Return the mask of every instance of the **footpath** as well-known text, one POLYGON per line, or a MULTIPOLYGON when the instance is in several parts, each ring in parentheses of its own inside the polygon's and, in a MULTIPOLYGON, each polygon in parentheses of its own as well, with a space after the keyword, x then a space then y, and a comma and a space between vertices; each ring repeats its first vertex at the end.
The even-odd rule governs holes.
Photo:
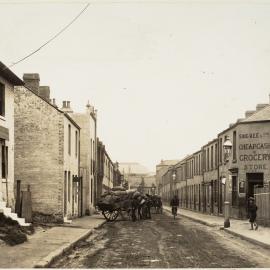
POLYGON ((48 267, 51 262, 66 251, 70 249, 79 241, 85 239, 96 229, 106 223, 104 218, 101 214, 99 215, 85 216, 85 217, 74 219, 71 223, 53 227, 47 230, 38 231, 32 235, 28 236, 28 242, 14 246, 0 246, 0 268, 35 268, 48 267))
MULTIPOLYGON (((182 216, 211 227, 218 227, 229 233, 233 235, 241 238, 254 244, 261 246, 261 247, 270 249, 270 228, 268 227, 259 226, 258 230, 250 230, 250 224, 248 220, 244 220, 230 219, 230 228, 224 228, 224 217, 214 216, 215 215, 204 214, 184 209, 180 209, 179 212, 180 217, 182 216)), ((164 211, 171 213, 171 208, 167 206, 163 206, 164 211)))

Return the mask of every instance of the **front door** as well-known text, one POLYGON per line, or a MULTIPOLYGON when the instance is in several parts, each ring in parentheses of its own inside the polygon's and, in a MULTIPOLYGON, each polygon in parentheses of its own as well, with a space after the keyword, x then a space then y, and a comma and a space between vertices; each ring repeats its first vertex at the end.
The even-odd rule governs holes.
POLYGON ((247 200, 250 197, 254 197, 254 186, 263 186, 264 178, 264 177, 263 173, 248 173, 246 174, 247 184, 247 194, 246 192, 247 200))

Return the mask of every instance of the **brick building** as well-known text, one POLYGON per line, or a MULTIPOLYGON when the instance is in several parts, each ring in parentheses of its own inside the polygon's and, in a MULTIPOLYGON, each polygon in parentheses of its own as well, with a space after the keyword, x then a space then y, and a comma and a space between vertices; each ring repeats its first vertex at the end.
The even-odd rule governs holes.
POLYGON ((94 207, 96 203, 97 191, 97 111, 88 102, 85 113, 75 113, 71 110, 69 101, 67 107, 64 103, 62 110, 67 112, 76 122, 81 127, 80 150, 80 175, 82 178, 82 184, 83 192, 82 199, 83 203, 82 208, 83 213, 88 214, 92 214, 94 211, 94 207))
POLYGON ((14 86, 20 86, 24 84, 22 80, 21 80, 10 70, 0 61, 0 165, 0 174, 1 178, 0 185, 0 203, 3 202, 0 206, 9 206, 14 210, 15 203, 14 198, 14 86))
POLYGON ((180 160, 161 160, 161 162, 157 165, 156 166, 156 180, 157 194, 161 195, 162 181, 162 177, 164 173, 168 170, 170 166, 174 165, 180 160))
MULTIPOLYGON (((230 201, 231 215, 236 218, 247 218, 247 200, 250 196, 258 198, 260 194, 256 194, 256 189, 269 185, 270 179, 270 168, 269 164, 270 158, 270 104, 258 104, 255 111, 247 111, 244 119, 239 119, 227 129, 219 133, 216 138, 206 144, 198 151, 186 157, 174 165, 169 166, 166 171, 162 171, 160 190, 163 200, 169 201, 173 194, 177 193, 180 198, 181 207, 216 215, 222 215, 224 212, 224 201, 230 201), (232 146, 231 152, 227 154, 224 150, 224 142, 229 142, 232 146)), ((265 209, 259 214, 259 219, 263 220, 267 215, 268 220, 270 216, 270 207, 262 204, 265 209)), ((266 193, 261 195, 270 196, 266 193)))
POLYGON ((58 109, 56 105, 50 103, 50 96, 49 87, 39 87, 39 74, 24 74, 24 79, 26 87, 15 87, 15 167, 16 193, 26 189, 29 184, 32 196, 32 207, 35 220, 39 218, 46 221, 61 222, 66 218, 76 217, 81 215, 81 184, 79 181, 79 148, 80 128, 74 120, 66 113, 58 109))
POLYGON ((106 150, 105 145, 97 137, 97 198, 101 198, 99 197, 106 191, 110 190, 112 187, 122 185, 123 181, 123 177, 121 173, 120 172, 118 163, 113 163, 113 162, 110 157, 106 150))

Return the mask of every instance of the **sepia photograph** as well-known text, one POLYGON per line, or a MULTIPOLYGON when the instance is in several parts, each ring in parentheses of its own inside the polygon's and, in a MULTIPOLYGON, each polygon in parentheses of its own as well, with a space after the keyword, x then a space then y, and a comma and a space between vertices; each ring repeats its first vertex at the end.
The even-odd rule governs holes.
POLYGON ((0 186, 0 269, 26 269, 41 268, 70 269, 145 269, 186 268, 205 269, 270 268, 270 15, 270 0, 0 0, 0 186))

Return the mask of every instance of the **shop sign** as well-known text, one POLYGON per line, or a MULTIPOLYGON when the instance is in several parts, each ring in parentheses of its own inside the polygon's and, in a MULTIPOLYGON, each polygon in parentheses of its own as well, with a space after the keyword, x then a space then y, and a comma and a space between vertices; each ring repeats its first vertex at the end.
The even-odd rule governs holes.
POLYGON ((267 165, 270 160, 270 152, 269 133, 261 132, 263 133, 257 132, 253 133, 245 133, 239 134, 239 143, 238 147, 239 151, 239 161, 244 162, 244 170, 247 172, 258 172, 263 171, 268 169, 267 165))

